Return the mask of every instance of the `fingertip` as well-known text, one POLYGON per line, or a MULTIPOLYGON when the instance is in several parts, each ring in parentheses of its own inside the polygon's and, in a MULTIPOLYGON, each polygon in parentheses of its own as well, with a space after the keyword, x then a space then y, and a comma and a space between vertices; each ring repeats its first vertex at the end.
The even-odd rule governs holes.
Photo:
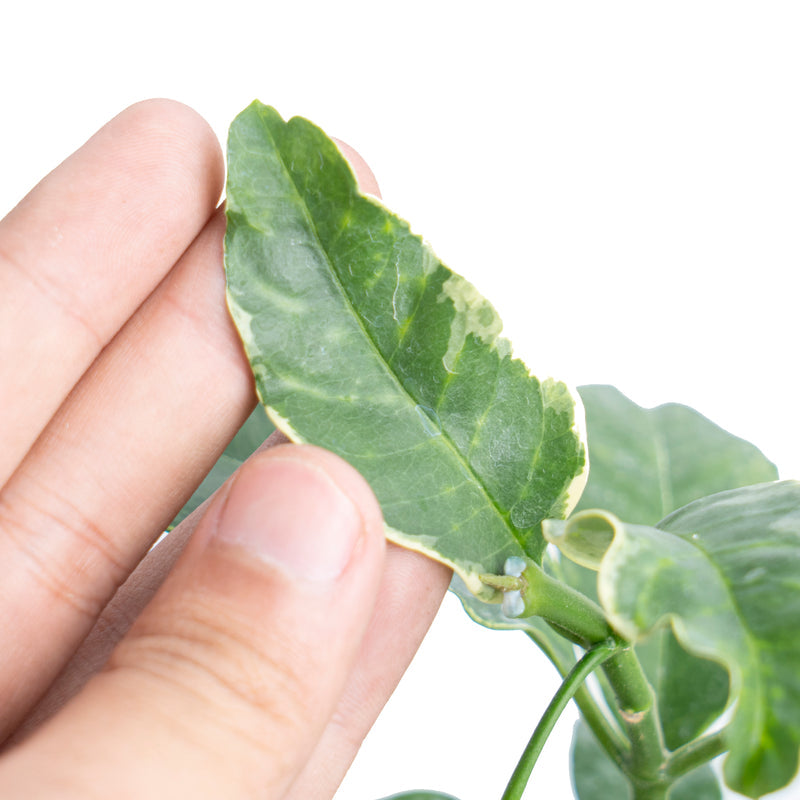
POLYGON ((168 177, 173 173, 183 182, 188 177, 193 179, 195 192, 199 182, 204 190, 204 205, 213 207, 219 200, 224 182, 224 158, 219 140, 208 122, 196 111, 186 104, 167 98, 151 98, 133 104, 127 107, 98 132, 97 136, 115 136, 120 132, 143 153, 142 164, 152 163, 159 166, 162 176, 168 177))
POLYGON ((384 544, 379 507, 368 485, 350 465, 328 451, 306 445, 280 445, 252 457, 211 505, 173 571, 100 672, 75 699, 18 748, 0 771, 0 794, 10 786, 21 787, 20 796, 43 780, 35 765, 47 756, 50 781, 109 792, 128 763, 138 764, 129 789, 130 796, 150 796, 170 764, 171 796, 214 797, 282 797, 303 768, 334 712, 370 622, 383 569, 384 544))
POLYGON ((351 166, 356 176, 361 193, 370 194, 381 199, 381 192, 376 177, 367 163, 363 158, 358 151, 345 142, 336 138, 332 138, 351 166))
POLYGON ((363 479, 345 462, 316 447, 282 445, 257 455, 246 463, 235 477, 214 530, 213 540, 237 547, 256 559, 279 569, 294 581, 325 584, 339 580, 348 570, 353 561, 363 561, 363 549, 373 549, 382 541, 375 499, 363 479))

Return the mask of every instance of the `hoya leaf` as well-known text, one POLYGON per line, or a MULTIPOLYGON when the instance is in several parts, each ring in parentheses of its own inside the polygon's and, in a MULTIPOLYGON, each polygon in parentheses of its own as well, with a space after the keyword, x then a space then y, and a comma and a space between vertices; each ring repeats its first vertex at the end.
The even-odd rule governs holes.
POLYGON ((564 515, 578 498, 585 466, 579 401, 559 382, 535 379, 498 336, 502 324, 493 308, 470 284, 444 267, 426 244, 374 198, 359 194, 352 172, 336 145, 311 123, 298 117, 284 122, 275 110, 255 102, 235 119, 229 133, 225 252, 229 306, 250 360, 260 398, 273 422, 293 441, 318 444, 344 457, 366 477, 381 503, 389 538, 455 567, 472 591, 490 600, 498 594, 481 583, 479 574, 499 571, 508 556, 524 555, 539 561, 544 547, 539 524, 544 517, 564 515))
MULTIPOLYGON (((611 386, 584 386, 579 389, 586 410, 587 432, 592 465, 588 483, 577 509, 604 508, 630 523, 653 525, 668 514, 691 501, 721 491, 777 479, 777 469, 755 446, 729 433, 691 408, 674 403, 648 409, 637 405, 611 386)), ((667 747, 675 749, 701 733, 724 709, 728 695, 727 672, 716 663, 687 654, 666 627, 635 648, 655 690, 667 747)), ((561 565, 564 580, 596 599, 596 575, 565 559, 561 565)))
POLYGON ((225 454, 234 459, 243 462, 252 455, 275 430, 274 426, 267 417, 263 407, 257 405, 225 450, 225 454))
POLYGON ((691 408, 677 404, 668 404, 649 409, 639 407, 612 386, 582 386, 579 391, 585 407, 589 449, 592 466, 588 483, 577 509, 604 508, 630 523, 654 525, 668 514, 694 500, 714 493, 747 485, 775 480, 778 476, 775 466, 753 445, 727 432, 691 408))
MULTIPOLYGON (((628 779, 615 763, 609 758, 585 723, 580 721, 575 725, 571 754, 571 767, 573 790, 577 800, 634 800, 633 788, 628 779)), ((721 800, 722 796, 720 785, 710 765, 705 765, 678 779, 669 789, 668 800, 721 800)))
POLYGON ((728 786, 752 798, 787 785, 797 770, 800 742, 800 637, 797 632, 800 611, 800 482, 788 481, 741 488, 699 499, 665 518, 657 527, 624 524, 607 512, 580 512, 567 522, 549 521, 543 526, 548 539, 571 552, 596 535, 609 544, 599 564, 599 597, 608 618, 622 635, 636 641, 669 621, 680 643, 691 652, 723 663, 731 677, 731 699, 736 701, 726 740, 730 750, 723 769, 728 786))
POLYGON ((727 670, 716 662, 695 657, 683 648, 669 627, 661 627, 635 646, 637 656, 656 695, 665 743, 668 749, 674 750, 694 739, 706 730, 720 715, 727 705, 730 687, 727 670))

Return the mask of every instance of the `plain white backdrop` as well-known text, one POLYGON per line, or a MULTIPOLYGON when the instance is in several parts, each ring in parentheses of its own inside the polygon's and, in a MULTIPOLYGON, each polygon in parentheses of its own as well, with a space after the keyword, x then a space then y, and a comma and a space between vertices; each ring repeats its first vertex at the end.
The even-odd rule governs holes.
MULTIPOLYGON (((643 406, 676 400, 693 406, 726 428, 758 444, 786 477, 800 477, 797 279, 800 256, 800 8, 794 2, 435 2, 201 2, 29 2, 0 11, 0 214, 11 208, 33 184, 125 105, 156 95, 182 100, 204 114, 223 141, 232 116, 257 97, 287 115, 302 114, 360 150, 378 177, 385 201, 431 242, 442 260, 474 282, 499 310, 516 351, 537 372, 579 383, 611 382, 643 406)), ((521 634, 490 633, 470 623, 450 596, 414 665, 363 748, 336 799, 372 800, 405 788, 440 788, 467 800, 498 798, 534 723, 557 685, 553 671, 521 634)), ((570 798, 567 760, 573 711, 563 717, 534 774, 527 797, 570 798)))

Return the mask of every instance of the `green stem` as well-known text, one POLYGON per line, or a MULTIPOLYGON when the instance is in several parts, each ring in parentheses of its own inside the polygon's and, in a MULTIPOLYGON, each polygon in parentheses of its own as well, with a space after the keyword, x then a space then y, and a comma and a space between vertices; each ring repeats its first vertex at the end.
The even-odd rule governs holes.
POLYGON ((682 746, 671 754, 668 761, 666 771, 667 775, 674 779, 683 775, 710 761, 727 751, 728 747, 726 737, 726 730, 723 729, 690 742, 682 746))
POLYGON ((632 747, 628 772, 629 776, 646 784, 659 780, 664 768, 666 757, 661 724, 655 694, 645 675, 634 651, 631 647, 614 653, 603 665, 603 671, 614 693, 623 723, 632 747))
POLYGON ((539 616, 545 620, 567 639, 587 649, 600 642, 617 637, 607 621, 604 613, 600 607, 584 595, 561 581, 550 576, 538 565, 531 562, 522 574, 526 584, 522 591, 525 607, 524 616, 539 616))
POLYGON ((634 786, 633 795, 633 800, 667 800, 670 785, 666 783, 657 783, 648 785, 634 786))
MULTIPOLYGON (((617 727, 600 708, 596 700, 584 684, 578 689, 573 699, 583 719, 607 754, 623 771, 629 762, 630 748, 629 742, 619 731, 617 727)), ((528 636, 545 654, 553 664, 563 679, 569 672, 570 668, 569 663, 564 661, 544 637, 537 637, 528 632, 528 636)))
POLYGON ((613 655, 617 647, 616 641, 602 642, 586 652, 565 678, 537 725, 511 777, 501 800, 520 800, 531 774, 532 770, 545 743, 562 712, 590 674, 601 664, 613 655))
POLYGON ((622 647, 623 643, 611 628, 602 609, 584 595, 566 584, 546 574, 542 568, 531 561, 523 573, 526 585, 522 592, 526 616, 540 616, 565 637, 588 650, 595 644, 612 639, 617 642, 616 652, 603 663, 603 671, 613 691, 623 724, 625 733, 630 742, 630 752, 623 769, 633 782, 657 793, 664 774, 667 752, 664 746, 662 728, 655 695, 631 646, 622 647))
POLYGON ((624 771, 630 760, 630 744, 609 721, 606 715, 600 709, 588 689, 584 686, 579 689, 574 698, 582 718, 594 735, 598 742, 612 760, 624 771))
POLYGON ((519 591, 523 589, 525 585, 525 581, 521 577, 510 575, 481 574, 480 577, 481 582, 496 589, 504 591, 519 591))

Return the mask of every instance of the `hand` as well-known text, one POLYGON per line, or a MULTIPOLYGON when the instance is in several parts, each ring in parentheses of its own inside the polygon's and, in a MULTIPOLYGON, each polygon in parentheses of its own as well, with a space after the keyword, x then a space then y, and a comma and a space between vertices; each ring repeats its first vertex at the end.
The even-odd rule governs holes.
MULTIPOLYGON (((222 262, 223 213, 217 208, 224 170, 216 138, 195 112, 170 101, 147 101, 122 112, 37 186, 0 224, 0 556, 4 571, 0 598, 0 736, 11 744, 0 759, 0 797, 288 798, 330 798, 365 734, 407 665, 433 617, 448 581, 449 571, 415 554, 384 544, 379 507, 363 479, 343 461, 317 448, 268 443, 209 501, 152 551, 150 547, 253 408, 255 399, 250 371, 226 311, 222 262)), ((368 168, 349 150, 364 188, 377 191, 368 168)))

